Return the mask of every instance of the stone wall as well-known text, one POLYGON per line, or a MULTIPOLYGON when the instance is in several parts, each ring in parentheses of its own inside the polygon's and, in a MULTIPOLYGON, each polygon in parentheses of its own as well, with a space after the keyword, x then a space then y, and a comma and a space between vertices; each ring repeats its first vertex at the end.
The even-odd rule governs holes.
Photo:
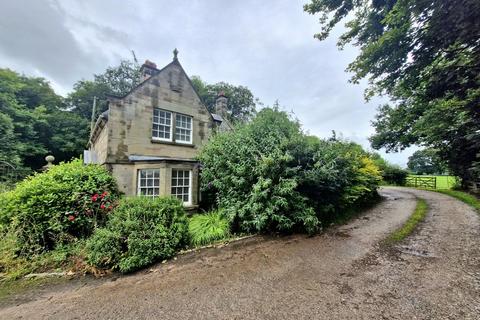
POLYGON ((192 159, 196 156, 200 147, 206 142, 211 132, 213 122, 210 114, 202 104, 189 82, 181 67, 178 63, 171 63, 157 75, 142 84, 128 96, 122 99, 115 99, 110 102, 108 126, 108 156, 106 162, 111 163, 128 160, 128 155, 140 155, 170 157, 192 159), (173 142, 152 141, 152 124, 154 108, 160 108, 168 111, 179 113, 193 117, 193 141, 192 145, 177 144, 173 142))

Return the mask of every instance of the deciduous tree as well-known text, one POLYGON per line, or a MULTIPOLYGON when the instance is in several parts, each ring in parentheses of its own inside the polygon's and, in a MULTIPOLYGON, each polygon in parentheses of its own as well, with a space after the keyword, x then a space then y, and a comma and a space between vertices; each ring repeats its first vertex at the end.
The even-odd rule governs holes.
POLYGON ((480 142, 480 2, 476 0, 325 0, 312 0, 304 8, 308 13, 320 15, 321 32, 314 37, 323 40, 340 21, 346 20, 346 30, 337 43, 341 47, 349 43, 359 47, 360 53, 348 67, 348 71, 353 72, 353 83, 367 77, 370 85, 366 93, 367 99, 375 94, 387 94, 392 100, 392 104, 381 106, 373 124, 377 133, 371 137, 372 146, 378 149, 384 147, 388 151, 397 151, 413 144, 418 144, 437 149, 441 157, 446 160, 451 171, 463 178, 464 182, 478 178, 480 142))
POLYGON ((200 97, 210 112, 215 113, 215 104, 218 93, 223 92, 228 99, 227 107, 231 122, 243 122, 250 119, 256 113, 256 106, 259 102, 259 101, 246 86, 236 86, 225 82, 221 82, 214 84, 208 84, 199 77, 197 76, 192 76, 192 83, 200 97))

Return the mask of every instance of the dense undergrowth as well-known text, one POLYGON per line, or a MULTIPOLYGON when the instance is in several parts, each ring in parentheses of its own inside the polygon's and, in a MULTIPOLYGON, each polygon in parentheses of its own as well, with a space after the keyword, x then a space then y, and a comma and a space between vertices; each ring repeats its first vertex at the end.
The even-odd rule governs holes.
POLYGON ((381 173, 372 156, 357 144, 333 138, 326 140, 304 134, 298 122, 291 119, 287 114, 276 109, 264 108, 250 123, 237 127, 234 131, 215 135, 201 152, 199 158, 203 165, 202 174, 202 190, 206 193, 214 194, 215 205, 223 211, 228 219, 233 232, 261 233, 274 232, 284 233, 301 232, 312 234, 319 231, 324 223, 333 221, 347 210, 375 198, 377 188, 381 180, 381 173))

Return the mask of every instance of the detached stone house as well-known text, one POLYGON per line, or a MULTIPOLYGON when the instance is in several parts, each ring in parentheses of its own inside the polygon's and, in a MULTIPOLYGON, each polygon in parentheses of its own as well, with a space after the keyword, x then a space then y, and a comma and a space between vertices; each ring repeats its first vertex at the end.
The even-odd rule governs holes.
POLYGON ((226 119, 227 98, 221 93, 216 101, 216 114, 211 114, 202 102, 177 58, 177 50, 175 50, 173 61, 161 69, 157 69, 155 64, 147 60, 141 68, 143 81, 129 93, 122 97, 108 97, 108 110, 100 115, 93 128, 84 159, 86 163, 95 163, 106 166, 116 178, 120 190, 128 196, 136 195, 155 196, 172 195, 181 199, 186 207, 195 208, 200 201, 199 182, 199 164, 195 158, 202 145, 206 143, 213 130, 228 130, 232 127, 226 119))

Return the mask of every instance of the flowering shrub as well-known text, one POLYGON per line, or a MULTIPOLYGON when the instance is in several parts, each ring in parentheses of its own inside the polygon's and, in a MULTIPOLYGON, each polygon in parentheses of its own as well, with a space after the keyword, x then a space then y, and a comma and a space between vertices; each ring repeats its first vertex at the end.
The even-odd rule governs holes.
POLYGON ((156 261, 170 258, 181 248, 188 244, 188 227, 187 220, 183 206, 177 198, 161 198, 134 197, 122 199, 117 207, 108 220, 106 227, 97 229, 94 234, 87 242, 87 259, 89 263, 97 267, 118 269, 122 272, 130 272, 141 268, 156 261))
POLYGON ((64 163, 54 166, 46 172, 37 174, 24 180, 6 195, 1 197, 0 218, 0 224, 11 233, 15 234, 18 254, 23 255, 30 255, 53 249, 60 243, 67 243, 79 238, 88 237, 97 226, 105 225, 106 217, 116 204, 118 193, 115 181, 111 175, 102 167, 95 165, 84 165, 81 160, 73 160, 72 162, 64 163))
POLYGON ((69 232, 74 235, 79 236, 85 236, 90 234, 93 226, 93 229, 105 225, 108 214, 113 210, 117 203, 117 195, 111 195, 108 191, 104 191, 101 193, 95 193, 92 195, 89 193, 78 193, 77 196, 74 208, 65 212, 65 216, 69 223, 69 232))

